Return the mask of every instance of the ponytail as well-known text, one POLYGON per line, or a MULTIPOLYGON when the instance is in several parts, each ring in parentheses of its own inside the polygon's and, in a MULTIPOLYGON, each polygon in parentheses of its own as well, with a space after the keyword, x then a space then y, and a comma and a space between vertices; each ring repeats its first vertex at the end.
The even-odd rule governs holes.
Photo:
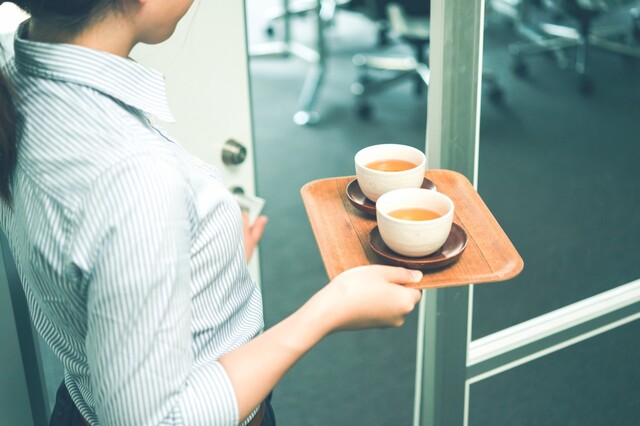
POLYGON ((17 152, 16 145, 16 111, 12 99, 12 90, 0 67, 0 199, 11 205, 12 201, 11 186, 12 175, 16 165, 17 152))

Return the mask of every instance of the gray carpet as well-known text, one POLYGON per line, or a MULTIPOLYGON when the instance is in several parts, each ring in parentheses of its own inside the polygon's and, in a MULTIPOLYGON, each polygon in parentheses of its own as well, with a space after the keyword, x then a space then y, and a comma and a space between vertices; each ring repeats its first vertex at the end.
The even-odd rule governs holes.
MULTIPOLYGON (((510 282, 482 285, 475 288, 473 335, 474 339, 640 277, 638 254, 640 246, 640 193, 637 160, 640 156, 638 116, 640 112, 640 65, 594 51, 591 64, 597 92, 588 100, 577 94, 575 75, 559 69, 545 57, 530 59, 530 77, 521 80, 510 73, 506 45, 518 37, 497 19, 486 30, 485 65, 495 71, 506 96, 503 106, 482 101, 479 191, 526 261, 523 274, 510 282)), ((265 212, 271 219, 261 247, 266 322, 270 326, 297 308, 327 280, 299 193, 303 184, 318 178, 353 174, 353 155, 364 146, 392 141, 424 148, 426 95, 415 97, 409 82, 375 97, 372 121, 358 120, 349 88, 356 76, 351 61, 352 54, 375 49, 375 29, 364 17, 342 12, 327 35, 331 52, 325 81, 316 106, 322 120, 314 127, 297 127, 291 120, 308 65, 296 58, 256 58, 250 62, 259 195, 267 199, 265 212)), ((640 363, 634 362, 640 328, 638 321, 471 386, 470 425, 568 425, 637 424, 640 417, 640 363)), ((416 322, 415 313, 401 329, 338 334, 323 342, 295 366, 275 390, 274 404, 280 425, 410 425, 412 417, 416 322)), ((260 6, 249 3, 250 41, 265 41, 260 6)), ((313 27, 303 18, 295 22, 296 39, 312 41, 313 27)))

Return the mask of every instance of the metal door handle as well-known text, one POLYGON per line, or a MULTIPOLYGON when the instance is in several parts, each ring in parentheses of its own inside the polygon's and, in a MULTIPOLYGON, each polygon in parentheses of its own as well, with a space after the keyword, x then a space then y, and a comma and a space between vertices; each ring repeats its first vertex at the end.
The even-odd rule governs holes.
POLYGON ((228 139, 224 144, 222 150, 222 160, 225 165, 238 165, 242 163, 246 158, 247 154, 247 150, 245 146, 238 142, 232 139, 228 139))
POLYGON ((259 197, 255 196, 248 195, 243 188, 239 186, 229 188, 233 195, 235 199, 238 203, 242 211, 249 214, 249 225, 252 226, 256 219, 260 214, 265 204, 265 200, 259 197))

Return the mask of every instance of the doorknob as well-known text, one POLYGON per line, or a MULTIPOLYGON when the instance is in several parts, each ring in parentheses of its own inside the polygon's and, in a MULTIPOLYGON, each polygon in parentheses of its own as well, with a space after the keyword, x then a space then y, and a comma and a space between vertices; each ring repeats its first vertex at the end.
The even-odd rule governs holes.
POLYGON ((228 139, 224 144, 222 150, 222 160, 225 165, 239 165, 246 159, 247 151, 246 147, 240 143, 232 139, 228 139))
POLYGON ((246 193, 244 189, 240 186, 235 186, 228 189, 232 192, 235 199, 238 203, 242 211, 249 214, 249 225, 252 226, 256 219, 260 214, 265 204, 265 200, 261 198, 256 196, 252 196, 246 193))

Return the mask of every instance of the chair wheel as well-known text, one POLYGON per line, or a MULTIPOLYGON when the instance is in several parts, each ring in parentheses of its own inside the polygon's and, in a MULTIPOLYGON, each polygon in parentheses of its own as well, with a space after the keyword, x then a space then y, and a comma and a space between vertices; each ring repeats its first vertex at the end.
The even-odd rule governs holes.
POLYGON ((364 87, 371 84, 373 80, 372 77, 367 74, 363 74, 358 78, 358 82, 364 87))
POLYGON ((580 78, 579 86, 579 90, 582 95, 589 96, 593 94, 595 90, 595 86, 593 82, 590 78, 584 76, 580 78))
POLYGON ((520 77, 526 77, 528 74, 528 68, 526 64, 522 59, 518 58, 516 58, 512 63, 511 68, 512 72, 516 75, 520 77))
POLYGON ((632 19, 631 24, 631 31, 630 31, 633 38, 636 42, 640 42, 640 9, 636 8, 635 8, 631 10, 632 19))
POLYGON ((359 103, 357 106, 357 114, 360 119, 367 121, 371 119, 373 114, 373 110, 372 106, 368 103, 359 103))
POLYGON ((494 86, 489 89, 489 98, 492 103, 497 104, 502 104, 504 100, 504 94, 503 90, 499 87, 494 85, 494 86))
POLYGON ((302 110, 294 113, 293 119, 294 123, 301 126, 309 125, 313 125, 319 122, 319 115, 316 111, 302 110))
POLYGON ((273 25, 269 25, 265 30, 266 35, 270 38, 273 38, 275 34, 275 29, 273 25))

